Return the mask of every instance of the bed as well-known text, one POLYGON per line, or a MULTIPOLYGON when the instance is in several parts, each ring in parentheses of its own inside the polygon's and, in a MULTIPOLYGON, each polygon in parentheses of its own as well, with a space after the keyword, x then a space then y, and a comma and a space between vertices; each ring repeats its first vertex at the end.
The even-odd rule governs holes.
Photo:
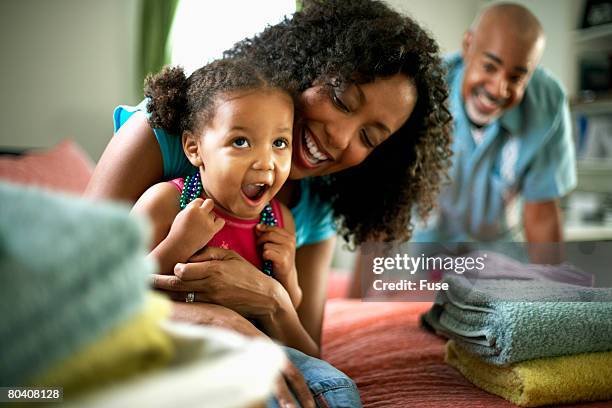
MULTIPOLYGON (((377 407, 398 408, 402 407, 427 408, 508 408, 517 406, 508 401, 479 389, 464 379, 458 371, 444 363, 445 340, 423 329, 419 324, 419 316, 431 307, 430 302, 364 302, 339 297, 344 293, 348 283, 347 274, 337 272, 332 275, 328 292, 331 298, 326 306, 323 334, 323 357, 352 378, 357 384, 365 407, 377 407)), ((565 405, 559 407, 612 408, 612 401, 565 405)))
MULTIPOLYGON (((445 341, 420 327, 418 317, 430 307, 431 303, 415 302, 364 302, 342 298, 348 283, 348 274, 331 271, 323 331, 323 358, 353 378, 357 384, 365 407, 422 407, 451 408, 510 407, 514 405, 496 396, 487 393, 472 385, 443 361, 445 341)), ((93 163, 79 147, 70 141, 64 141, 50 150, 34 152, 23 155, 3 155, 0 159, 0 178, 18 183, 35 184, 48 188, 77 194, 82 193, 93 170, 93 163)), ((612 406, 612 402, 598 402, 587 404, 566 405, 570 407, 600 408, 612 406)))

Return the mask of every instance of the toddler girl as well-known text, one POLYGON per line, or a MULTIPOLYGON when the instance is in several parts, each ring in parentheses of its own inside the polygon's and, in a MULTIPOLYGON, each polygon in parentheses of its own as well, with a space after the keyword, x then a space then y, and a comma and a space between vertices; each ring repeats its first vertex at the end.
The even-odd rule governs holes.
MULTIPOLYGON (((225 59, 213 62, 199 69, 187 78, 181 68, 167 68, 146 81, 145 94, 149 99, 147 107, 150 125, 182 136, 183 151, 196 170, 191 176, 157 184, 148 189, 135 204, 133 211, 147 215, 153 223, 152 255, 159 262, 161 273, 172 274, 176 263, 185 262, 206 245, 231 249, 280 282, 286 289, 295 307, 299 304, 301 297, 294 260, 295 254, 294 222, 290 210, 273 198, 286 180, 290 171, 294 105, 286 83, 278 76, 267 74, 242 60, 225 59)), ((194 302, 195 293, 189 292, 185 301, 194 302)))

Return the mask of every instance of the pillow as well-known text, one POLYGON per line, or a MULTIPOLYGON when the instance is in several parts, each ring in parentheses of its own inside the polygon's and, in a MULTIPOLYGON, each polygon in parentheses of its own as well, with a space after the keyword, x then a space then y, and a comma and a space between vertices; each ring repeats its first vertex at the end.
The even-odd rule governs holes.
POLYGON ((0 156, 0 178, 15 183, 41 186, 52 190, 68 192, 79 194, 83 193, 93 172, 94 164, 90 157, 72 140, 65 139, 55 146, 47 150, 29 152, 19 156, 8 155, 0 156))

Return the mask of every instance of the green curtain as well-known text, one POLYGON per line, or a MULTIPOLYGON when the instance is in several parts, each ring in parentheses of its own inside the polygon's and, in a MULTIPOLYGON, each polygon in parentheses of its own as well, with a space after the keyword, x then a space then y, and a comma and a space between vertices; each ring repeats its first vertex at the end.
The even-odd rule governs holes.
MULTIPOLYGON (((324 3, 326 1, 324 0, 296 0, 296 11, 301 11, 306 7, 307 7, 314 2, 320 3, 324 3)), ((345 1, 349 1, 351 0, 347 0, 345 1)))
POLYGON ((142 85, 145 77, 150 73, 154 73, 158 71, 165 65, 170 63, 170 56, 167 52, 167 47, 170 31, 177 6, 180 0, 141 0, 141 12, 140 57, 138 73, 138 79, 139 93, 142 93, 142 85))

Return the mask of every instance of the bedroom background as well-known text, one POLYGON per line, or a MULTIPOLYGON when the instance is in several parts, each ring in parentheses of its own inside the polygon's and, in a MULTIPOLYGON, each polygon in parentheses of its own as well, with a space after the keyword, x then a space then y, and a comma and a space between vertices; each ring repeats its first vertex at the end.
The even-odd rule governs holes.
MULTIPOLYGON (((69 137, 82 147, 94 161, 98 159, 112 134, 112 111, 118 104, 137 104, 142 98, 141 34, 143 9, 165 1, 145 0, 109 0, 101 2, 90 0, 5 0, 0 3, 0 51, 3 58, 0 81, 3 96, 0 111, 3 130, 0 136, 0 147, 4 150, 28 148, 48 148, 69 137)), ((293 0, 280 0, 256 2, 227 0, 222 3, 192 0, 180 0, 175 15, 179 22, 173 26, 166 51, 172 63, 184 65, 188 71, 215 57, 236 40, 251 35, 267 24, 272 24, 294 11, 297 3, 293 0)), ((585 95, 580 90, 584 82, 583 57, 584 49, 595 49, 589 54, 598 56, 594 72, 601 73, 606 62, 609 76, 611 24, 595 27, 598 31, 580 29, 586 1, 566 0, 520 0, 541 20, 549 40, 541 64, 560 78, 574 101, 585 95)), ((612 148, 608 147, 612 138, 609 126, 595 155, 604 155, 603 159, 579 169, 579 190, 565 204, 574 211, 568 219, 574 223, 568 227, 577 239, 612 239, 612 211, 610 183, 605 181, 612 173, 612 148)), ((432 32, 446 53, 459 49, 463 32, 479 9, 492 2, 485 0, 386 0, 391 6, 414 17, 432 32)), ((595 104, 573 103, 577 126, 576 139, 581 141, 580 124, 592 116, 603 117, 609 122, 612 115, 612 104, 609 99, 595 100, 595 104)), ((351 268, 352 257, 339 247, 336 266, 351 268)))

